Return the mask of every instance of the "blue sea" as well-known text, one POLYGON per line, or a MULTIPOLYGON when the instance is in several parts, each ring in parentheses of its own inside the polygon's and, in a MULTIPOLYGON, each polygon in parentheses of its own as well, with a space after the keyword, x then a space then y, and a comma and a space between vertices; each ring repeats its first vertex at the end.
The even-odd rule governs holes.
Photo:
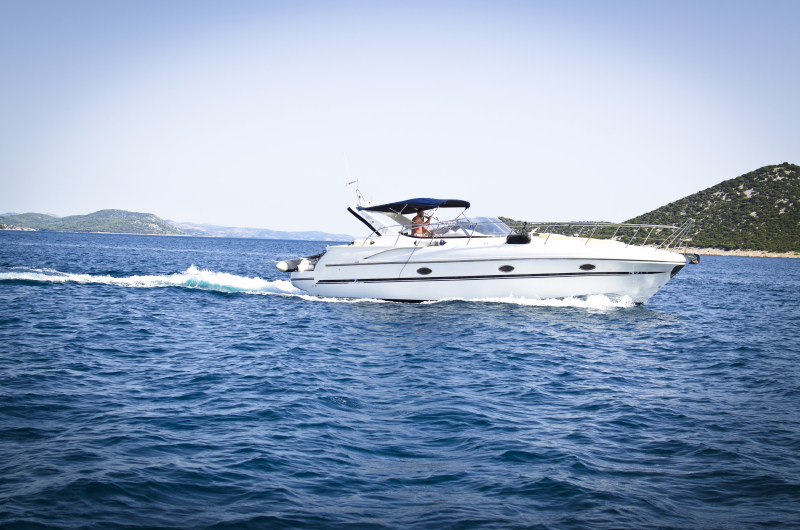
POLYGON ((701 264, 687 266, 644 306, 604 299, 461 301, 415 304, 316 298, 298 292, 271 262, 321 251, 326 243, 314 242, 4 231, 0 237, 0 524, 7 528, 729 528, 800 527, 800 260, 703 256, 701 264))

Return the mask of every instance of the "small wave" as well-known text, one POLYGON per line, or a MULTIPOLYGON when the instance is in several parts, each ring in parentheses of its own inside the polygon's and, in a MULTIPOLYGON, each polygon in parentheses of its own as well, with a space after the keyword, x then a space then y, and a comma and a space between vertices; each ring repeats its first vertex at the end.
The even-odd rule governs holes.
POLYGON ((605 295, 592 295, 585 297, 571 297, 555 299, 540 299, 509 297, 470 299, 464 298, 425 302, 425 304, 430 304, 457 301, 491 303, 501 303, 525 306, 546 307, 562 307, 592 309, 601 309, 628 308, 636 306, 633 299, 627 296, 611 298, 605 295))
POLYGON ((186 271, 164 275, 136 275, 124 277, 116 277, 108 275, 99 275, 67 273, 49 269, 37 269, 0 272, 0 281, 28 281, 48 283, 64 283, 95 284, 142 288, 173 287, 180 287, 223 292, 238 292, 264 294, 300 295, 305 293, 294 287, 289 281, 283 280, 271 281, 256 277, 247 277, 200 269, 192 265, 186 271))
POLYGON ((370 298, 346 298, 324 297, 314 295, 306 294, 301 291, 299 292, 304 294, 299 294, 298 297, 308 301, 316 302, 337 303, 394 303, 386 300, 370 298))

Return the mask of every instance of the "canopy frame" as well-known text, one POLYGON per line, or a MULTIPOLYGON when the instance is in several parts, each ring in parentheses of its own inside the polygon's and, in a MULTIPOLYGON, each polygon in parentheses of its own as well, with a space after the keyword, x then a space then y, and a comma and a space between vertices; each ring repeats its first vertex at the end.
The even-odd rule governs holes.
POLYGON ((438 208, 462 208, 466 209, 470 207, 470 203, 467 201, 455 199, 414 198, 408 200, 372 206, 357 206, 358 210, 362 210, 380 212, 389 212, 401 214, 415 213, 418 209, 428 210, 438 208))

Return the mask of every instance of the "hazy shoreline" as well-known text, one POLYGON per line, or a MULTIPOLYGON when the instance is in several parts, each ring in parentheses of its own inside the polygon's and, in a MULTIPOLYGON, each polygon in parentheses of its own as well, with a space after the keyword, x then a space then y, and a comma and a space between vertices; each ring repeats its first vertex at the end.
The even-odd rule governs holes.
POLYGON ((800 253, 792 252, 786 252, 782 253, 753 250, 727 250, 708 248, 701 248, 687 247, 685 250, 686 253, 696 253, 702 255, 727 256, 754 257, 787 258, 800 258, 800 253))

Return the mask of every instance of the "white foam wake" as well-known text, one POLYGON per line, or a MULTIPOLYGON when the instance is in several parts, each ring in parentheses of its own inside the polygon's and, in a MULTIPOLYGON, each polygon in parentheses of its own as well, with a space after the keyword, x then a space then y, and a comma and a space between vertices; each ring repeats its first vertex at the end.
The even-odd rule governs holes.
POLYGON ((244 292, 248 293, 300 295, 305 293, 292 285, 289 281, 283 280, 270 281, 255 277, 246 277, 225 273, 199 269, 193 265, 185 271, 166 275, 136 275, 125 277, 116 277, 108 275, 97 275, 68 273, 47 269, 36 269, 0 272, 0 280, 16 280, 55 283, 97 284, 143 288, 168 287, 181 287, 224 292, 244 292))
MULTIPOLYGON (((287 280, 268 280, 200 269, 192 265, 186 271, 165 275, 136 275, 124 277, 101 275, 66 273, 50 269, 24 269, 0 272, 0 281, 6 280, 11 281, 15 280, 54 283, 98 284, 140 288, 178 287, 223 292, 237 292, 257 294, 273 294, 299 297, 309 301, 336 303, 387 303, 383 300, 373 299, 334 298, 311 295, 295 287, 287 280)), ((613 298, 602 295, 593 295, 585 298, 543 299, 533 299, 512 297, 471 299, 464 298, 425 302, 423 304, 433 304, 457 301, 512 304, 524 306, 555 307, 570 307, 592 309, 628 308, 635 305, 631 297, 613 298)))
POLYGON ((617 298, 613 298, 603 295, 591 295, 586 297, 569 297, 561 299, 537 299, 512 297, 494 298, 468 299, 456 299, 427 302, 423 303, 438 303, 450 301, 457 301, 500 303, 511 304, 525 306, 548 307, 567 307, 589 309, 598 309, 629 308, 635 306, 634 300, 627 296, 617 298))

